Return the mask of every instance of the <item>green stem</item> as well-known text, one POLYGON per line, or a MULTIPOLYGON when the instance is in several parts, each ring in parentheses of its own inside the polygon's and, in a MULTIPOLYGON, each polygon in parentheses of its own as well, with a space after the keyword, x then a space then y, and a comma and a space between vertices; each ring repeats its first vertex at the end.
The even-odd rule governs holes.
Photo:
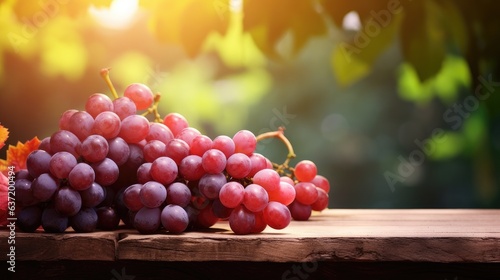
POLYGON ((264 139, 271 138, 277 138, 281 140, 284 143, 288 150, 288 154, 286 159, 283 164, 279 165, 276 167, 278 171, 283 171, 286 169, 290 169, 287 164, 291 161, 290 160, 296 157, 296 155, 290 142, 285 136, 284 133, 284 127, 278 127, 280 128, 276 131, 269 132, 261 134, 256 137, 257 141, 258 142, 264 139))
POLYGON ((110 78, 109 73, 110 68, 105 68, 101 69, 100 73, 102 77, 103 78, 110 89, 114 98, 115 99, 119 98, 119 97, 112 83, 110 78))
POLYGON ((146 116, 150 114, 153 114, 155 119, 155 122, 159 122, 159 123, 163 122, 163 118, 162 120, 161 116, 158 111, 158 106, 160 101, 161 95, 162 94, 158 93, 154 96, 154 101, 153 105, 149 108, 148 107, 147 111, 142 114, 142 116, 146 116))

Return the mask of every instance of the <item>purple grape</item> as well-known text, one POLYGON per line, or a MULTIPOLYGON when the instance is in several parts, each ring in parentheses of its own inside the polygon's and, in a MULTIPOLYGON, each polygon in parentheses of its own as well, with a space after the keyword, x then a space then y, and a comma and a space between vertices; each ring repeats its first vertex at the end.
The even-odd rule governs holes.
POLYGON ((255 225, 255 214, 247 209, 242 205, 241 205, 234 209, 229 218, 229 224, 231 228, 235 234, 247 234, 251 233, 255 225))
POLYGON ((106 207, 101 207, 96 210, 96 212, 98 216, 97 228, 101 229, 102 230, 113 230, 117 229, 120 221, 120 219, 118 214, 113 207, 106 207))
POLYGON ((215 199, 219 197, 219 192, 223 185, 227 183, 227 181, 225 175, 221 173, 217 173, 219 174, 205 174, 199 181, 199 189, 202 195, 209 199, 215 199))
POLYGON ((49 153, 43 150, 35 150, 29 154, 26 161, 26 165, 29 173, 33 178, 35 178, 44 173, 48 173, 49 171, 51 156, 49 153))
POLYGON ((137 182, 141 184, 143 184, 150 181, 153 181, 153 179, 150 173, 151 168, 152 164, 151 162, 145 162, 147 163, 143 163, 137 170, 137 182))
POLYGON ((30 181, 31 181, 36 177, 32 177, 29 173, 27 169, 21 169, 15 173, 15 176, 16 180, 19 179, 26 179, 30 181))
POLYGON ((88 113, 84 111, 80 111, 75 113, 74 113, 69 120, 69 131, 71 132, 78 137, 78 139, 82 140, 86 138, 91 134, 92 128, 94 124, 94 118, 88 113))
POLYGON ((162 156, 165 156, 166 152, 165 153, 166 147, 165 143, 164 143, 159 140, 151 140, 144 146, 143 151, 144 158, 146 162, 152 162, 156 159, 162 156))
POLYGON ((179 172, 182 177, 189 181, 196 181, 200 179, 206 173, 202 165, 202 159, 200 156, 196 155, 190 155, 183 158, 179 166, 179 172))
POLYGON ((152 208, 156 208, 163 204, 167 196, 167 191, 165 187, 160 183, 153 181, 151 181, 144 184, 140 190, 139 195, 142 203, 145 207, 152 208))
POLYGON ((77 151, 78 151, 80 147, 81 143, 77 136, 71 132, 66 130, 60 130, 51 135, 50 140, 50 149, 53 154, 64 151, 72 154, 76 159, 79 155, 77 151))
POLYGON ((41 141, 38 148, 39 150, 43 150, 50 154, 53 154, 50 147, 50 137, 46 137, 41 140, 41 141))
POLYGON ((80 211, 82 203, 81 197, 78 191, 72 189, 68 187, 61 187, 56 193, 54 197, 54 206, 57 211, 63 215, 68 216, 72 216, 76 214, 80 211))
POLYGON ((188 213, 181 207, 177 205, 168 205, 161 211, 161 223, 166 230, 171 233, 180 233, 185 231, 189 224, 189 220, 188 213))
POLYGON ((62 214, 55 210, 56 209, 52 207, 49 207, 45 208, 42 214, 41 220, 41 224, 45 232, 50 233, 61 233, 65 231, 68 227, 69 221, 68 217, 62 214))
POLYGON ((180 164, 180 163, 185 157, 189 155, 190 146, 184 141, 181 139, 174 139, 167 143, 165 150, 165 155, 168 157, 172 158, 175 162, 176 164, 180 164))
POLYGON ((104 188, 99 185, 98 183, 94 182, 93 182, 90 187, 82 191, 80 191, 80 194, 82 202, 82 207, 95 207, 104 201, 106 195, 105 192, 104 188))
POLYGON ((113 160, 119 166, 120 166, 126 163, 130 155, 130 149, 129 144, 126 143, 123 139, 119 137, 115 137, 115 138, 108 140, 108 145, 109 149, 108 152, 107 157, 113 160))
POLYGON ((140 193, 142 186, 142 184, 135 184, 126 188, 123 194, 123 200, 126 207, 130 210, 135 212, 140 210, 140 209, 144 207, 140 197, 140 193))
POLYGON ((93 208, 82 208, 76 215, 72 216, 69 220, 69 222, 72 228, 77 232, 92 232, 96 230, 98 220, 98 216, 96 212, 93 208))
POLYGON ((17 216, 17 225, 22 231, 27 232, 34 232, 41 224, 42 214, 42 210, 39 206, 35 205, 34 206, 30 206, 25 208, 22 208, 16 216, 17 216))
POLYGON ((24 207, 33 205, 39 202, 38 201, 34 196, 31 187, 32 183, 32 182, 27 179, 16 179, 15 183, 15 187, 16 201, 19 205, 24 207))
POLYGON ((212 206, 212 210, 217 217, 223 219, 228 219, 233 210, 233 208, 228 208, 222 204, 220 200, 219 199, 215 199, 213 202, 212 206))
POLYGON ((150 173, 154 180, 165 185, 172 183, 176 178, 178 174, 178 169, 177 165, 174 160, 168 157, 158 157, 152 164, 151 168, 150 173))
POLYGON ((188 188, 186 184, 179 182, 175 182, 171 184, 166 188, 167 192, 167 195, 166 200, 167 204, 173 204, 178 205, 182 207, 186 207, 189 203, 191 200, 191 192, 189 188, 188 188))
POLYGON ((140 165, 144 163, 144 157, 142 149, 139 145, 135 144, 129 144, 129 149, 130 153, 128 158, 124 165, 123 166, 128 170, 134 171, 135 172, 140 165))
POLYGON ((158 140, 166 144, 171 140, 174 138, 173 134, 169 128, 165 125, 161 123, 151 123, 149 132, 146 138, 147 141, 156 140, 158 140))
POLYGON ((48 173, 44 173, 39 176, 40 177, 35 178, 31 185, 32 192, 34 197, 38 200, 42 202, 44 202, 50 200, 57 190, 58 188, 58 184, 54 178, 49 174, 48 173))
POLYGON ((92 167, 87 164, 82 162, 77 164, 70 172, 68 177, 68 181, 70 185, 74 190, 81 191, 85 190, 91 187, 94 182, 95 178, 95 173, 92 167))
POLYGON ((52 157, 49 164, 50 173, 59 179, 63 179, 68 178, 69 174, 73 168, 77 165, 77 161, 75 157, 71 153, 67 152, 56 152, 52 157))
POLYGON ((156 232, 159 228, 161 223, 160 218, 161 212, 159 208, 150 208, 144 207, 139 210, 136 214, 134 218, 134 226, 140 233, 145 234, 151 234, 156 232))
POLYGON ((102 186, 108 186, 112 184, 117 181, 119 174, 119 169, 115 162, 109 158, 105 158, 102 162, 94 163, 91 165, 94 170, 95 174, 95 182, 96 182, 102 186))
POLYGON ((92 163, 99 162, 105 159, 107 155, 109 150, 109 146, 107 140, 103 137, 99 135, 90 135, 81 143, 79 151, 81 155, 87 162, 92 163))
POLYGON ((297 201, 293 201, 288 207, 290 211, 291 215, 294 220, 300 221, 304 221, 308 220, 311 215, 312 211, 312 209, 311 205, 304 205, 297 201))

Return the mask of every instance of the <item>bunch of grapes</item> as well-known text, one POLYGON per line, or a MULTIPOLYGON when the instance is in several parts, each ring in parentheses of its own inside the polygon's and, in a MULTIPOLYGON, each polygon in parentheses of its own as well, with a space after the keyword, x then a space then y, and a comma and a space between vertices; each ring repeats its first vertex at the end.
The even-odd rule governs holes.
POLYGON ((189 125, 187 120, 179 113, 171 113, 162 118, 157 110, 160 94, 154 95, 146 85, 135 83, 126 88, 122 97, 118 96, 109 78, 108 69, 103 69, 102 74, 114 95, 114 100, 103 94, 98 93, 90 96, 85 105, 85 110, 69 110, 63 113, 59 122, 59 130, 41 141, 39 149, 29 154, 26 164, 27 169, 18 172, 15 184, 18 203, 21 207, 18 217, 18 225, 24 231, 33 232, 41 225, 46 232, 63 232, 70 226, 77 232, 91 232, 97 229, 114 231, 119 225, 120 221, 144 234, 154 233, 163 230, 172 233, 211 227, 221 219, 228 220, 231 228, 236 234, 260 233, 268 226, 277 229, 284 229, 292 220, 309 220, 312 210, 321 211, 328 206, 329 181, 318 173, 314 163, 307 160, 299 161, 293 169, 287 164, 295 155, 282 130, 257 136, 247 130, 238 131, 233 137, 221 135, 212 139, 189 125), (258 140, 270 137, 281 138, 289 149, 289 155, 283 164, 274 164, 264 156, 255 152, 258 140), (154 121, 149 121, 145 116, 150 113, 154 115, 154 121), (137 113, 141 110, 146 110, 143 115, 137 113))

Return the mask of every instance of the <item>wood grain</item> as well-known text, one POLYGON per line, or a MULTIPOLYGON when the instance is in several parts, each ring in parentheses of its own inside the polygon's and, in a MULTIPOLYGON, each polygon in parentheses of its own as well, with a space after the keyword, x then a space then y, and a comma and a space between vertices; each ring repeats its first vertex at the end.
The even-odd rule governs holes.
MULTIPOLYGON (((152 235, 142 235, 130 229, 111 232, 48 234, 40 232, 32 233, 16 232, 16 260, 132 260, 155 261, 228 261, 271 262, 422 262, 447 263, 500 263, 500 210, 437 209, 364 210, 342 209, 326 210, 314 216, 307 222, 294 221, 284 230, 267 229, 261 234, 239 236, 232 233, 227 223, 222 221, 204 232, 188 232, 178 235, 174 235, 162 232, 152 235)), ((5 241, 0 243, 1 260, 5 260, 8 247, 5 241)), ((0 231, 0 239, 6 240, 8 232, 0 231)))
MULTIPOLYGON (((118 235, 118 232, 108 232, 78 233, 70 232, 62 234, 55 234, 40 232, 28 233, 16 232, 15 245, 16 261, 32 260, 37 261, 70 260, 91 260, 108 261, 115 260, 116 256, 115 252, 118 235)), ((0 234, 1 244, 0 242, 0 249, 2 260, 6 260, 9 247, 5 241, 8 235, 3 230, 0 234)))

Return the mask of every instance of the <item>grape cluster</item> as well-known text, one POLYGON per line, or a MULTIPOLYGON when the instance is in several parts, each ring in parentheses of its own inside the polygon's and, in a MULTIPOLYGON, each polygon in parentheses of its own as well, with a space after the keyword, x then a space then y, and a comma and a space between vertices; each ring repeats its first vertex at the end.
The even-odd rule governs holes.
MULTIPOLYGON (((154 233, 163 230, 172 233, 211 227, 221 219, 228 220, 231 228, 236 234, 260 233, 268 226, 277 229, 284 229, 292 220, 309 220, 312 210, 321 211, 328 206, 329 181, 318 173, 314 162, 306 160, 298 162, 294 168, 288 167, 288 160, 282 165, 274 164, 264 156, 255 152, 258 138, 248 130, 240 130, 232 137, 221 135, 212 139, 189 125, 187 119, 177 113, 171 113, 161 118, 155 109, 159 98, 145 85, 136 83, 127 87, 122 97, 118 97, 111 85, 115 100, 99 93, 90 96, 85 105, 85 110, 69 110, 63 113, 59 122, 59 130, 41 141, 39 148, 29 154, 26 164, 27 169, 18 172, 15 183, 17 200, 22 209, 18 214, 18 225, 24 231, 33 232, 41 225, 46 232, 64 232, 70 225, 76 232, 91 232, 97 229, 112 230, 117 228, 120 221, 144 234, 154 233), (155 115, 155 121, 150 121, 143 115, 138 114, 139 109, 155 115)), ((283 138, 282 130, 275 133, 283 138)))

